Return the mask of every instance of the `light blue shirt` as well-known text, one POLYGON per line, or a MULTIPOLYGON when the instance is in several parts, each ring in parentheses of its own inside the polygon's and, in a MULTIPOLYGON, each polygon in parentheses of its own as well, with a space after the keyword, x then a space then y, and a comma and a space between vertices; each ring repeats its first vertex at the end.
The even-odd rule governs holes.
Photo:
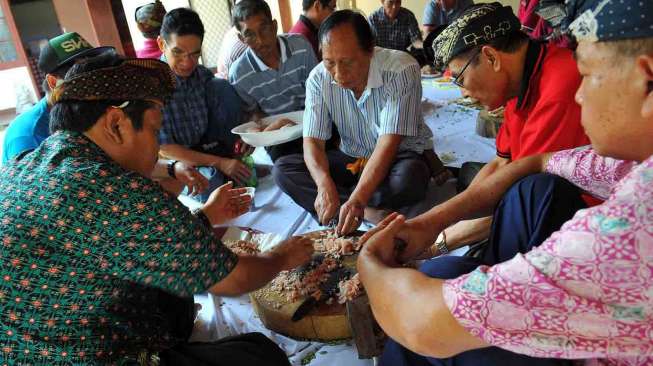
POLYGON ((10 124, 6 132, 3 143, 2 154, 2 166, 10 160, 23 152, 36 149, 50 134, 49 129, 49 109, 46 98, 42 98, 39 102, 26 111, 15 118, 10 124))
POLYGON ((369 68, 367 85, 361 97, 357 100, 352 90, 339 87, 321 62, 311 73, 307 81, 306 107, 303 118, 303 136, 327 141, 331 136, 332 121, 335 125, 341 137, 340 150, 351 157, 370 157, 376 146, 379 136, 387 134, 394 134, 404 136, 398 151, 411 151, 421 154, 425 149, 432 148, 432 133, 424 122, 420 107, 422 92, 420 68, 415 59, 407 53, 376 47, 369 68))
POLYGON ((457 17, 468 7, 473 4, 473 0, 457 0, 455 6, 451 9, 445 11, 437 4, 435 0, 430 0, 426 5, 424 11, 422 24, 436 27, 449 24, 457 17))

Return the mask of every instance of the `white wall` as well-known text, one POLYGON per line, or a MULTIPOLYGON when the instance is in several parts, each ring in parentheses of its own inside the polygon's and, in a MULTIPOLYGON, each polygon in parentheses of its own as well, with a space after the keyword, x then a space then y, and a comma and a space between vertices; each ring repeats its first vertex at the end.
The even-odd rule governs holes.
POLYGON ((31 101, 32 103, 36 101, 36 95, 34 92, 31 79, 27 67, 19 67, 17 68, 13 68, 0 71, 0 83, 4 86, 0 88, 0 110, 15 108, 17 100, 16 97, 16 92, 22 89, 28 91, 27 99, 31 101))

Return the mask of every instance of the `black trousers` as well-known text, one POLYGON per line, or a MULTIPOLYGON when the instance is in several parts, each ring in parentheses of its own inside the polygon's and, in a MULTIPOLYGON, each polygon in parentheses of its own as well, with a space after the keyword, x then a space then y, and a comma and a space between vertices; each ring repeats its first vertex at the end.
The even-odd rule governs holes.
POLYGON ((175 343, 158 350, 159 365, 166 366, 232 366, 236 365, 249 366, 267 365, 274 366, 289 366, 290 364, 285 353, 271 340, 260 333, 248 333, 224 338, 211 342, 186 342, 192 333, 196 312, 194 301, 192 297, 183 298, 158 290, 151 290, 157 295, 151 298, 155 303, 152 310, 157 319, 161 329, 152 331, 159 331, 166 332, 175 343))
POLYGON ((231 337, 227 337, 215 342, 203 342, 185 343, 164 351, 159 354, 162 366, 257 366, 263 365, 276 366, 289 366, 290 364, 284 352, 272 341, 261 333, 249 333, 231 337))
MULTIPOLYGON (((399 152, 386 177, 373 194, 367 205, 374 207, 396 209, 413 204, 423 199, 427 190, 430 177, 430 173, 427 163, 423 156, 413 152, 399 152)), ((296 203, 315 216, 314 202, 317 196, 317 187, 310 174, 305 164, 303 154, 294 154, 279 158, 275 163, 273 170, 273 177, 281 189, 293 199, 296 203)), ((341 204, 347 200, 358 182, 358 177, 346 169, 346 165, 355 162, 355 158, 349 156, 338 150, 331 150, 326 152, 329 164, 330 175, 336 185, 340 198, 341 204)))

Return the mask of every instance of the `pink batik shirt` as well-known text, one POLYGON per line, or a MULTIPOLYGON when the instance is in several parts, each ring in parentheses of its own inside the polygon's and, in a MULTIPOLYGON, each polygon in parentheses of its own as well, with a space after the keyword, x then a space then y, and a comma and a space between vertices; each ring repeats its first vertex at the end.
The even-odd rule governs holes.
POLYGON ((563 177, 589 193, 606 200, 603 204, 579 211, 539 247, 524 255, 518 254, 511 260, 491 267, 483 266, 468 274, 445 282, 443 294, 451 313, 470 333, 495 346, 536 357, 579 359, 582 365, 653 365, 653 156, 639 164, 601 157, 588 147, 556 152, 547 164, 547 172, 563 177))

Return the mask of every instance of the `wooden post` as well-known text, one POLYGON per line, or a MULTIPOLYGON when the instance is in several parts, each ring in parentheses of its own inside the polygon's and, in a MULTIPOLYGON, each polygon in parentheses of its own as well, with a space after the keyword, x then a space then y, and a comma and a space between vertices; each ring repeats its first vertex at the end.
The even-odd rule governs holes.
POLYGON ((281 20, 281 24, 283 33, 287 33, 289 31, 293 24, 292 14, 290 5, 289 0, 278 0, 278 3, 281 20))

